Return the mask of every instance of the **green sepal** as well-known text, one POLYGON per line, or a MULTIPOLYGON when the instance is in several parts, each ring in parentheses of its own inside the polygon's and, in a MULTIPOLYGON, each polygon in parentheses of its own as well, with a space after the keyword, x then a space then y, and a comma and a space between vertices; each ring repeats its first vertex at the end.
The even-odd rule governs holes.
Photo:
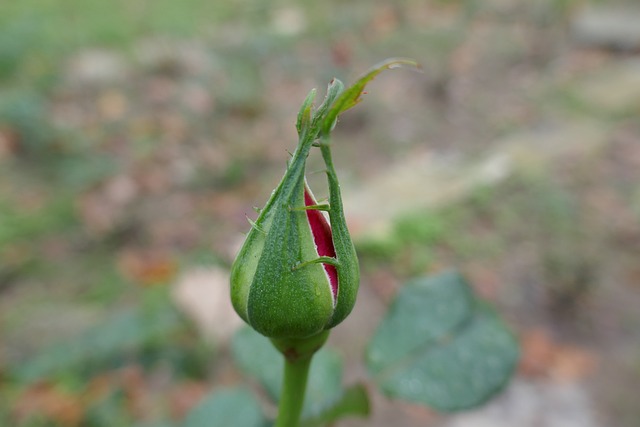
POLYGON ((317 258, 300 263, 293 267, 293 269, 299 269, 315 264, 329 264, 338 267, 339 263, 337 259, 330 257, 322 256, 317 258))
POLYGON ((281 338, 272 338, 271 341, 276 349, 290 362, 296 362, 299 360, 310 359, 326 342, 329 336, 329 331, 327 330, 315 335, 301 339, 281 338))
POLYGON ((290 210, 295 211, 303 211, 312 210, 329 211, 330 209, 330 205, 326 204, 314 204, 316 205, 303 206, 295 208, 291 208, 290 210))
POLYGON ((338 293, 336 299, 336 303, 332 317, 327 327, 332 328, 344 320, 354 307, 359 285, 360 276, 357 255, 348 230, 344 213, 340 187, 332 161, 330 149, 328 144, 323 144, 320 149, 327 168, 327 176, 329 191, 329 204, 331 208, 329 213, 334 249, 336 254, 338 279, 338 293))
POLYGON ((316 89, 312 89, 307 96, 304 101, 299 111, 297 118, 296 128, 299 136, 303 135, 302 134, 303 130, 307 128, 311 122, 313 102, 314 102, 316 95, 316 89))
POLYGON ((340 114, 358 104, 361 100, 361 96, 367 84, 383 71, 387 69, 392 69, 402 67, 407 67, 419 70, 420 66, 416 61, 406 58, 391 58, 377 64, 361 77, 350 87, 342 92, 340 96, 333 104, 330 110, 327 114, 322 125, 322 134, 328 135, 335 125, 337 119, 340 114))

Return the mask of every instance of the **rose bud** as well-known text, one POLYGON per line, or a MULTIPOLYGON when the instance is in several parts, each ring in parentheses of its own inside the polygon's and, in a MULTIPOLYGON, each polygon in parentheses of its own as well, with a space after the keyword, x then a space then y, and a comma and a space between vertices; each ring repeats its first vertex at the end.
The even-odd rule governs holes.
POLYGON ((231 299, 236 312, 257 331, 270 338, 282 348, 300 348, 300 342, 316 344, 327 336, 317 335, 335 326, 345 319, 354 306, 359 283, 359 270, 357 258, 345 221, 339 185, 331 156, 329 136, 340 114, 358 104, 367 84, 383 70, 405 66, 418 67, 414 60, 397 58, 387 60, 373 67, 349 88, 345 89, 341 82, 335 79, 330 83, 325 100, 317 109, 312 108, 316 91, 311 91, 301 107, 297 121, 299 142, 281 181, 261 211, 232 267, 231 276, 231 299), (327 205, 319 205, 305 182, 305 163, 312 147, 319 147, 326 167, 329 196, 327 205), (299 340, 314 336, 311 340, 299 340))
POLYGON ((346 226, 338 182, 331 160, 329 147, 318 143, 318 138, 328 137, 321 134, 329 108, 343 89, 342 84, 335 79, 330 86, 325 102, 316 111, 312 111, 314 91, 306 98, 298 117, 299 144, 290 161, 284 176, 254 223, 233 265, 231 273, 231 295, 233 306, 242 319, 263 335, 273 338, 303 338, 315 335, 340 323, 353 309, 359 283, 359 269, 356 253, 346 226), (305 181, 305 163, 313 145, 321 147, 327 170, 329 196, 328 205, 319 205, 305 181))

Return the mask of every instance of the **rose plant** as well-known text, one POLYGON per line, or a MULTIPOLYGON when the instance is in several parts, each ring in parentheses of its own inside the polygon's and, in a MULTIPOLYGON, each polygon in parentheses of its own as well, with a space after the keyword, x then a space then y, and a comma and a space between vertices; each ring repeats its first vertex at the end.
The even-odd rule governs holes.
MULTIPOLYGON (((403 66, 417 68, 417 63, 408 59, 390 59, 374 67, 347 89, 337 78, 330 82, 324 101, 315 108, 316 91, 312 90, 304 101, 297 117, 298 143, 282 179, 254 222, 232 267, 231 276, 231 299, 236 312, 252 328, 241 330, 234 339, 231 349, 240 369, 260 382, 270 398, 279 403, 275 427, 325 426, 347 415, 368 415, 369 405, 366 388, 359 384, 344 389, 341 382, 341 363, 338 355, 322 348, 332 328, 344 321, 354 307, 359 284, 358 260, 345 220, 340 187, 332 158, 330 136, 340 114, 359 103, 366 85, 383 70, 403 66), (319 149, 326 168, 328 203, 318 203, 305 178, 306 159, 314 148, 319 149), (313 398, 305 402, 305 391, 313 398)), ((397 295, 367 348, 366 363, 374 383, 389 397, 424 404, 441 411, 457 411, 477 406, 498 392, 511 376, 518 358, 518 346, 512 335, 489 306, 476 298, 466 280, 456 272, 448 272, 434 277, 418 278, 406 284, 397 295)), ((263 427, 271 424, 253 395, 245 388, 215 392, 188 414, 186 427, 263 427)))

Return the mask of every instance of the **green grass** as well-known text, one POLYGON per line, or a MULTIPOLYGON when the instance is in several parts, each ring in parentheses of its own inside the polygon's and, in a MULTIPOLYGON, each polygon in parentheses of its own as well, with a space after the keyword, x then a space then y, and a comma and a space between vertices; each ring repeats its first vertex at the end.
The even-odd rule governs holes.
POLYGON ((0 200, 0 248, 8 244, 20 241, 32 240, 50 232, 54 232, 67 227, 74 223, 74 216, 73 207, 68 197, 54 200, 43 208, 35 211, 27 212, 16 209, 8 205, 6 201, 0 200))
POLYGON ((218 25, 252 9, 251 1, 239 5, 234 2, 199 0, 174 1, 170 0, 105 1, 95 0, 28 0, 24 1, 4 1, 0 3, 0 90, 3 83, 12 86, 19 84, 30 86, 35 82, 48 81, 53 78, 58 64, 70 53, 86 47, 98 48, 103 47, 120 49, 126 51, 130 48, 132 41, 158 35, 181 38, 205 38, 213 34, 218 25))
POLYGON ((0 6, 0 27, 12 31, 21 31, 31 36, 33 41, 39 42, 41 48, 76 48, 88 45, 119 44, 140 37, 156 34, 164 34, 189 37, 205 35, 212 27, 243 12, 249 4, 239 5, 231 2, 203 0, 186 0, 178 2, 171 0, 139 0, 135 1, 117 0, 106 2, 99 0, 28 0, 17 2, 3 2, 0 6))

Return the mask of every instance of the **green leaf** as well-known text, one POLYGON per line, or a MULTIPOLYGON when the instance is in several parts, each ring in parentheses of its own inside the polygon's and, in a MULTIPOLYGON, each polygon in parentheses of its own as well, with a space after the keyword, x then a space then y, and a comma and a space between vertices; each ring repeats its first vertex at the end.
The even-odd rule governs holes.
POLYGON ((425 404, 442 411, 454 411, 466 409, 479 405, 499 391, 512 375, 518 359, 519 351, 516 341, 499 317, 486 304, 476 301, 469 285, 459 274, 452 272, 433 277, 414 280, 403 287, 377 331, 367 351, 367 364, 377 383, 388 396, 405 400, 425 404))
POLYGON ((367 416, 370 412, 370 407, 368 395, 366 388, 361 384, 357 384, 346 389, 340 396, 340 397, 323 408, 315 415, 301 421, 301 427, 310 427, 323 426, 337 421, 347 416, 367 416))
POLYGON ((407 67, 415 69, 420 69, 419 65, 416 61, 406 58, 391 58, 379 63, 374 66, 357 81, 353 85, 342 92, 332 105, 323 122, 322 131, 323 135, 328 135, 333 127, 339 114, 351 108, 360 102, 364 90, 367 84, 383 71, 388 69, 392 69, 402 67, 407 67))
POLYGON ((170 421, 165 420, 161 420, 159 421, 153 421, 140 423, 135 425, 134 427, 175 427, 178 425, 170 421))
POLYGON ((84 418, 84 423, 91 426, 100 427, 132 425, 132 417, 128 410, 127 399, 128 397, 124 391, 118 387, 110 391, 102 398, 89 404, 85 411, 84 418))
MULTIPOLYGON (((282 389, 283 365, 283 357, 273 346, 269 339, 247 327, 238 331, 232 341, 232 354, 239 368, 246 374, 256 379, 265 389, 270 397, 277 403, 282 389)), ((303 413, 303 417, 311 416, 319 413, 328 405, 341 397, 342 391, 341 381, 342 377, 342 361, 337 353, 326 348, 323 348, 315 354, 310 370, 303 413)))
POLYGON ((251 392, 244 388, 233 388, 219 391, 209 394, 205 399, 187 414, 183 427, 262 427, 266 426, 266 420, 261 410, 259 403, 251 392))
POLYGON ((474 308, 474 298, 470 288, 458 274, 449 273, 437 277, 418 279, 408 282, 397 296, 386 317, 377 330, 367 354, 369 368, 376 374, 390 366, 405 359, 407 355, 424 347, 431 345, 470 318, 474 308))

